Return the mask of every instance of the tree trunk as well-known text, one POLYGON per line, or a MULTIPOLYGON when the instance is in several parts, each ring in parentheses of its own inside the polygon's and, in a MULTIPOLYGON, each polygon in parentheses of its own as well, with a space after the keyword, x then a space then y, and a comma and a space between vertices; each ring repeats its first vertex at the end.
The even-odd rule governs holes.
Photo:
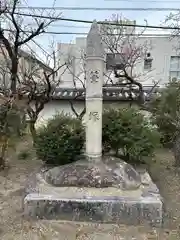
POLYGON ((0 156, 0 169, 4 169, 5 167, 5 155, 7 150, 8 144, 8 140, 5 136, 4 141, 2 141, 1 149, 0 156))
POLYGON ((16 56, 15 59, 14 57, 12 61, 11 74, 11 90, 13 95, 16 94, 16 86, 17 78, 18 64, 18 60, 16 56))
POLYGON ((11 81, 11 90, 12 94, 16 94, 16 75, 12 74, 11 81))
POLYGON ((180 167, 180 134, 179 132, 174 142, 173 147, 173 152, 175 160, 175 165, 178 167, 180 167))
POLYGON ((5 160, 1 155, 0 157, 0 170, 4 169, 5 167, 5 160))
POLYGON ((35 122, 37 121, 32 121, 32 120, 29 122, 30 130, 33 140, 33 145, 35 142, 36 135, 35 122))

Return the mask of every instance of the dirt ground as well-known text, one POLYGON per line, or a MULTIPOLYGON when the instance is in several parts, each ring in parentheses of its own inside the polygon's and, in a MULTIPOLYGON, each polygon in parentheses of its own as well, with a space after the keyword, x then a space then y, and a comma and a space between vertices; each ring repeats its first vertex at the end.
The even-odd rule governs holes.
POLYGON ((132 239, 143 240, 151 239, 166 240, 180 240, 180 176, 173 166, 173 158, 170 151, 164 150, 158 151, 156 158, 156 162, 149 167, 150 174, 160 189, 160 191, 165 200, 166 211, 165 216, 164 225, 162 229, 154 229, 147 227, 127 226, 107 224, 92 224, 71 222, 55 221, 28 221, 22 218, 22 196, 24 187, 24 183, 30 173, 35 169, 40 166, 40 162, 36 160, 33 150, 27 159, 23 160, 18 159, 18 153, 26 148, 28 152, 33 148, 30 140, 24 139, 21 143, 17 145, 16 152, 10 151, 8 160, 11 167, 0 173, 0 239, 5 240, 66 240, 84 239, 102 240, 128 240, 132 239))

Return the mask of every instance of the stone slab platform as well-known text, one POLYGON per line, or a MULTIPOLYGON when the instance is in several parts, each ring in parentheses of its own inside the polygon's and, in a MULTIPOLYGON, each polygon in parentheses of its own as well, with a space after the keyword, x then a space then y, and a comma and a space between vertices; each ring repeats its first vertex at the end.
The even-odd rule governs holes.
POLYGON ((154 197, 143 197, 135 199, 131 198, 108 197, 108 198, 103 197, 103 199, 93 197, 88 199, 75 199, 58 198, 53 196, 47 195, 43 195, 35 193, 27 195, 24 200, 24 215, 33 218, 44 219, 53 220, 51 219, 62 220, 85 221, 108 223, 114 223, 132 225, 148 224, 155 226, 161 226, 162 222, 162 213, 163 205, 161 200, 154 197))
POLYGON ((109 223, 113 223, 131 225, 148 225, 158 227, 162 226, 163 216, 163 202, 157 186, 152 181, 148 173, 146 172, 141 174, 142 186, 136 191, 123 191, 116 188, 103 188, 95 189, 91 188, 69 187, 54 187, 45 181, 42 174, 36 172, 28 179, 28 183, 26 187, 26 193, 24 197, 24 216, 29 218, 51 220, 62 220, 88 222, 109 223))

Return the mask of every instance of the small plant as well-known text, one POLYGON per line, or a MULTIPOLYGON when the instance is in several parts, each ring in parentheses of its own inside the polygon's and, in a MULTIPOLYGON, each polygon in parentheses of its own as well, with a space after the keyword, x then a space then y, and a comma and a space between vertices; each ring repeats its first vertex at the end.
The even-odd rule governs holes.
POLYGON ((149 156, 153 156, 155 148, 160 146, 159 142, 160 140, 160 136, 156 129, 152 127, 147 119, 140 113, 139 113, 137 109, 131 108, 126 108, 116 109, 112 108, 104 111, 103 118, 103 144, 105 152, 107 152, 111 149, 115 151, 116 155, 120 155, 124 160, 132 162, 143 162, 143 157, 149 156))
POLYGON ((172 146, 176 135, 177 128, 177 124, 173 124, 178 120, 178 116, 180 111, 180 82, 175 79, 174 79, 168 83, 165 89, 161 92, 161 96, 158 97, 151 100, 150 105, 150 109, 153 115, 153 122, 157 125, 159 130, 161 133, 161 142, 166 146, 172 146))
POLYGON ((47 164, 56 165, 62 165, 70 163, 76 161, 80 155, 84 144, 84 130, 80 120, 71 117, 62 113, 63 114, 58 114, 54 116, 51 120, 49 120, 46 126, 44 126, 37 131, 37 135, 35 141, 35 146, 36 152, 38 157, 47 164))

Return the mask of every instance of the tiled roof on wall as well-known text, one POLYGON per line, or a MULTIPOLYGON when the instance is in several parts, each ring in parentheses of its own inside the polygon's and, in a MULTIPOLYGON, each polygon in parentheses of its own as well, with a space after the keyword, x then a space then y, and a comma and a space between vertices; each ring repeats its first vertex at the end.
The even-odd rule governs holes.
MULTIPOLYGON (((107 87, 109 88, 104 87, 103 90, 103 100, 107 100, 124 101, 130 100, 132 97, 135 101, 138 98, 139 94, 139 93, 138 89, 133 88, 135 89, 130 90, 127 88, 122 87, 124 88, 119 87, 113 88, 107 87)), ((84 100, 85 98, 85 89, 66 88, 56 88, 53 93, 52 96, 53 99, 60 100, 84 100)), ((150 93, 152 89, 152 86, 148 86, 150 87, 144 87, 144 95, 147 100, 149 99, 151 94, 150 93)), ((159 88, 157 88, 153 90, 152 94, 154 95, 160 94, 160 92, 159 88)))

